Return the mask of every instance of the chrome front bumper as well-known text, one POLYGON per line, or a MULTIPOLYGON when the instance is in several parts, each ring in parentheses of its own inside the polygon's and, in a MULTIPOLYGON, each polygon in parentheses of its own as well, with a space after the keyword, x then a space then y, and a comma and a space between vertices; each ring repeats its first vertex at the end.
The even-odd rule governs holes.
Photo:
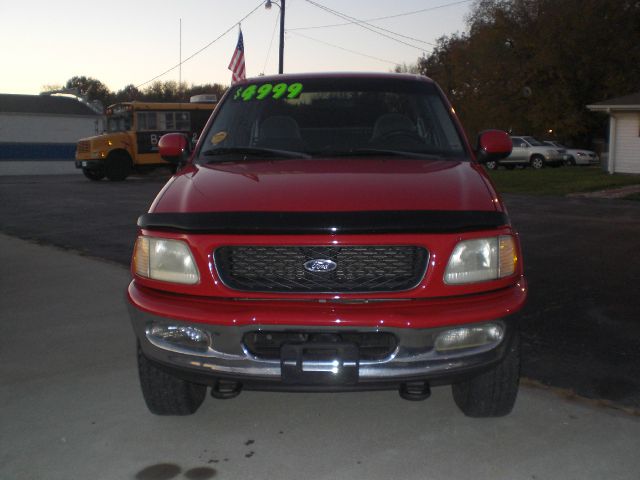
MULTIPOLYGON (((138 309, 129 303, 129 310, 132 324, 144 355, 151 360, 201 382, 213 384, 217 379, 232 379, 240 382, 278 384, 283 382, 283 359, 264 359, 253 356, 243 344, 243 338, 246 333, 263 330, 271 332, 295 331, 340 333, 340 329, 325 327, 306 327, 299 325, 272 325, 224 326, 186 323, 153 315, 138 309), (151 325, 168 325, 193 326, 208 333, 212 339, 211 347, 204 351, 195 353, 187 349, 160 342, 146 334, 151 325)), ((397 346, 391 354, 381 360, 359 360, 355 366, 357 373, 357 386, 365 387, 369 384, 397 384, 414 379, 427 380, 433 383, 450 383, 458 377, 464 376, 495 364, 501 360, 513 334, 510 322, 499 319, 488 323, 500 326, 504 332, 502 341, 477 347, 472 347, 445 353, 436 351, 434 346, 436 338, 443 331, 460 328, 456 326, 425 329, 401 328, 349 328, 349 332, 390 332, 397 338, 397 346)), ((310 372, 324 372, 330 380, 331 372, 338 373, 343 369, 355 367, 338 358, 332 360, 308 360, 301 369, 310 372)))

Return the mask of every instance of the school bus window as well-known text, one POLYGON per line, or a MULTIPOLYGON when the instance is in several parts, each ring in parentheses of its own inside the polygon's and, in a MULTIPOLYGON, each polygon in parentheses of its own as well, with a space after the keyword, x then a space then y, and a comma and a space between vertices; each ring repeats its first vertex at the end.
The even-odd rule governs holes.
POLYGON ((137 129, 140 130, 147 130, 147 117, 146 112, 138 112, 137 115, 137 129))
POLYGON ((190 131, 190 116, 189 112, 176 112, 176 130, 181 131, 190 131))
POLYGON ((141 131, 151 131, 158 130, 157 125, 157 112, 137 112, 137 120, 138 122, 137 129, 141 131))
POLYGON ((168 112, 164 114, 165 124, 165 130, 175 130, 174 112, 168 112))
POLYGON ((119 113, 108 117, 107 126, 107 132, 115 132, 128 131, 131 129, 132 119, 132 113, 119 113))
POLYGON ((157 123, 157 112, 147 112, 147 128, 150 130, 157 130, 158 126, 157 123))

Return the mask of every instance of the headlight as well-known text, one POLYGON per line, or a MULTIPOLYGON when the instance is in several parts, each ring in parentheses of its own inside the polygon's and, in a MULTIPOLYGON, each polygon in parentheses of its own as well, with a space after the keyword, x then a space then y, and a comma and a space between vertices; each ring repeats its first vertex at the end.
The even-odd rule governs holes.
POLYGON ((445 283, 451 285, 472 283, 499 279, 511 275, 516 271, 517 257, 515 243, 512 236, 503 236, 461 241, 455 247, 447 265, 444 277, 445 283))
POLYGON ((152 279, 175 283, 190 284, 195 284, 199 282, 199 274, 188 245, 183 241, 140 236, 136 242, 133 259, 133 269, 137 275, 152 279))

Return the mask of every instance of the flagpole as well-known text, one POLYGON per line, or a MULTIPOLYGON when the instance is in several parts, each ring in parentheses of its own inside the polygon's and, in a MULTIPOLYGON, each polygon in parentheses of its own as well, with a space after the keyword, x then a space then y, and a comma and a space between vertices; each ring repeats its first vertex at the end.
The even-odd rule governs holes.
POLYGON ((181 25, 182 27, 181 21, 181 17, 179 20, 179 78, 178 91, 180 91, 182 82, 181 79, 181 68, 182 62, 181 57, 182 33, 181 35, 182 30, 181 25))

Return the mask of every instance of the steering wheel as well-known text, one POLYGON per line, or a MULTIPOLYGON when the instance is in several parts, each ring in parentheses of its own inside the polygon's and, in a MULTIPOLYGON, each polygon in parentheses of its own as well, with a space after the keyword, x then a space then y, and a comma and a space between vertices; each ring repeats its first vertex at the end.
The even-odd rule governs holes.
POLYGON ((415 132, 408 130, 403 129, 394 130, 388 131, 372 139, 370 143, 377 144, 381 144, 387 142, 398 142, 404 139, 404 141, 410 141, 414 143, 417 142, 424 145, 424 139, 415 132))

